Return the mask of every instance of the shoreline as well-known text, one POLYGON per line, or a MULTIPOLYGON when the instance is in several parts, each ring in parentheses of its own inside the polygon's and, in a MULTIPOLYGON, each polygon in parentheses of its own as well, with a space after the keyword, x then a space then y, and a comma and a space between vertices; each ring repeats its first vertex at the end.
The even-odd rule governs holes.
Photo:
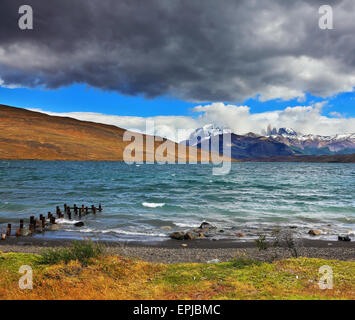
MULTIPOLYGON (((218 240, 214 241, 205 239, 188 241, 170 240, 155 242, 120 242, 98 241, 105 246, 107 251, 111 254, 141 259, 149 262, 158 263, 183 263, 187 262, 204 263, 216 259, 220 262, 230 261, 237 257, 242 257, 256 259, 262 261, 268 261, 274 257, 280 259, 292 257, 286 248, 277 247, 261 251, 255 247, 255 243, 251 241, 245 242, 225 240, 218 240), (185 244, 188 246, 181 246, 185 244)), ((355 261, 355 242, 350 242, 334 241, 314 240, 304 239, 297 249, 299 256, 313 258, 321 258, 331 260, 355 261)), ((63 239, 13 238, 9 238, 4 241, 0 241, 0 251, 5 252, 40 253, 47 248, 57 248, 70 245, 73 240, 63 239)))
MULTIPOLYGON (((230 162, 233 163, 271 163, 269 162, 278 163, 332 163, 341 163, 346 164, 351 163, 355 163, 355 154, 337 154, 335 155, 311 155, 289 156, 285 156, 265 158, 242 158, 244 159, 231 158, 230 162)), ((111 159, 100 159, 102 160, 90 159, 81 160, 75 159, 68 159, 56 158, 50 159, 28 158, 0 158, 0 161, 32 161, 55 162, 108 162, 127 163, 122 159, 113 160, 111 159)), ((200 161, 196 164, 206 164, 200 161)), ((208 164, 212 164, 214 162, 210 161, 208 164)), ((174 164, 178 164, 177 160, 174 164)), ((158 164, 157 162, 154 164, 158 164)))

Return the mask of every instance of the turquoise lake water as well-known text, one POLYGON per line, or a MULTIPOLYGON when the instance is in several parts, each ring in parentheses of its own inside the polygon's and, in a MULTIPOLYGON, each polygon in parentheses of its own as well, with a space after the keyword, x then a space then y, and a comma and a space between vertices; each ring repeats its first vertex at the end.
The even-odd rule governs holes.
POLYGON ((56 204, 62 207, 64 203, 81 205, 102 204, 104 211, 95 215, 89 215, 82 218, 85 226, 79 229, 72 224, 79 220, 74 216, 72 222, 66 219, 59 221, 61 230, 35 236, 37 237, 82 238, 89 237, 112 240, 139 240, 143 241, 164 240, 170 232, 199 226, 202 221, 207 221, 225 230, 218 238, 235 238, 235 232, 247 233, 241 241, 254 238, 261 233, 268 233, 277 227, 297 226, 296 232, 302 237, 308 237, 307 232, 310 228, 323 229, 324 233, 320 238, 336 240, 336 234, 353 232, 355 220, 355 164, 277 163, 233 163, 231 172, 224 176, 212 176, 212 165, 129 165, 122 163, 103 162, 37 161, 0 161, 0 227, 3 232, 8 222, 18 226, 19 219, 23 218, 27 224, 30 215, 47 214, 48 210, 54 213, 56 204), (171 231, 165 229, 171 226, 171 231))

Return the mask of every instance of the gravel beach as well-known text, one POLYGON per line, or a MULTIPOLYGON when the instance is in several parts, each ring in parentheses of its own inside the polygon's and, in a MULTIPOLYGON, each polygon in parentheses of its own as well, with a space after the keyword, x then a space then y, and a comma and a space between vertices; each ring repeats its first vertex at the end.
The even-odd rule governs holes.
MULTIPOLYGON (((118 254, 129 257, 141 259, 155 263, 181 263, 185 262, 198 263, 204 263, 216 259, 221 262, 229 261, 240 256, 257 259, 263 261, 270 261, 275 258, 278 259, 291 257, 290 252, 285 248, 271 248, 260 251, 253 242, 235 242, 220 240, 214 241, 203 239, 205 240, 182 241, 170 240, 152 243, 140 242, 139 243, 129 242, 122 243, 116 242, 107 242, 103 243, 106 247, 108 252, 112 254, 118 254)), ((297 249, 299 256, 339 260, 355 261, 355 242, 311 240, 302 240, 297 249)), ((18 238, 9 238, 0 242, 0 251, 5 252, 16 252, 41 253, 45 248, 54 247, 66 246, 70 245, 71 241, 58 239, 18 238)))

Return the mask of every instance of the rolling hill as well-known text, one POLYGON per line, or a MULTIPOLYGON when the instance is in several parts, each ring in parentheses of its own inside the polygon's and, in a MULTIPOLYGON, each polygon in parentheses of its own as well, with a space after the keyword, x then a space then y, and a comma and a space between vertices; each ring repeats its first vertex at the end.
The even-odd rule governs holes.
MULTIPOLYGON (((76 120, 71 118, 52 116, 19 108, 12 107, 4 105, 0 105, 0 159, 15 160, 70 160, 93 161, 123 161, 123 155, 124 149, 132 142, 128 141, 123 141, 123 136, 126 130, 114 126, 90 122, 76 120)), ((154 147, 156 151, 162 143, 166 143, 167 147, 176 152, 161 152, 162 156, 166 156, 166 160, 173 161, 179 159, 177 155, 178 144, 168 140, 164 139, 155 143, 154 147)), ((151 159, 154 154, 150 148, 141 147, 143 148, 137 148, 136 152, 143 152, 143 160, 151 159)), ((195 150, 197 154, 197 160, 209 161, 209 153, 205 151, 195 150)), ((144 142, 148 139, 146 135, 141 135, 144 142)), ((186 156, 181 159, 190 159, 186 156)))

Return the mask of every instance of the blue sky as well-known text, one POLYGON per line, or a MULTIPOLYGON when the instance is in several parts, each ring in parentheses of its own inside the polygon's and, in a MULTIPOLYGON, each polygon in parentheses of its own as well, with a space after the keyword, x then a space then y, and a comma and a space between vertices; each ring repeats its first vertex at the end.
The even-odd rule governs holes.
MULTIPOLYGON (((11 89, 0 86, 0 103, 2 104, 26 108, 35 108, 58 113, 77 112, 94 112, 112 115, 131 116, 138 116, 143 117, 165 115, 178 115, 193 116, 197 115, 190 110, 201 103, 190 102, 164 97, 153 99, 147 99, 142 96, 127 96, 114 92, 104 91, 83 85, 72 85, 72 86, 55 89, 37 89, 19 88, 11 89)), ((285 101, 280 99, 265 101, 263 102, 256 98, 246 100, 241 102, 236 101, 231 104, 238 105, 246 105, 250 107, 250 113, 259 113, 267 111, 281 110, 289 106, 292 107, 296 106, 309 105, 326 100, 327 104, 322 108, 322 114, 329 116, 335 112, 339 113, 343 118, 355 117, 355 92, 343 93, 325 99, 307 94, 303 102, 296 99, 285 101)), ((206 106, 210 102, 206 102, 201 104, 206 106)))

